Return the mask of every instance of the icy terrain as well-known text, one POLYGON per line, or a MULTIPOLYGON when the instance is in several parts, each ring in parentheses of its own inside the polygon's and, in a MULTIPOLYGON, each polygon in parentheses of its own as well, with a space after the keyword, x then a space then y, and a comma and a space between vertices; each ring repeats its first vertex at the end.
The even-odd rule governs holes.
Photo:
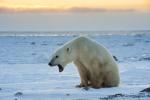
POLYGON ((63 73, 59 73, 57 67, 52 68, 48 66, 49 57, 57 48, 65 43, 70 40, 76 37, 76 35, 62 36, 0 36, 0 100, 123 100, 150 100, 150 93, 145 93, 139 92, 142 90, 150 86, 150 35, 148 34, 121 35, 114 34, 116 35, 90 35, 89 37, 97 41, 107 47, 112 54, 116 56, 120 60, 118 61, 121 77, 121 82, 119 87, 111 88, 94 89, 90 88, 88 91, 79 88, 75 88, 75 85, 80 84, 80 79, 76 67, 72 64, 67 65, 63 73))

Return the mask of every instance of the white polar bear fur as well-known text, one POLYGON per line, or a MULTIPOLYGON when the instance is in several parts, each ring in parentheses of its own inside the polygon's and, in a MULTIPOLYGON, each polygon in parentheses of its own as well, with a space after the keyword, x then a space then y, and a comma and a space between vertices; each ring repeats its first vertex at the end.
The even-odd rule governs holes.
POLYGON ((54 53, 52 57, 53 61, 53 65, 57 65, 59 64, 63 66, 63 69, 68 63, 75 62, 73 63, 77 66, 81 81, 80 85, 77 86, 82 87, 87 87, 89 86, 95 88, 110 87, 114 87, 118 86, 120 81, 119 72, 118 66, 116 62, 112 56, 106 48, 100 44, 86 37, 79 37, 67 43, 60 48, 54 53), (55 57, 56 55, 60 57, 56 58, 55 57))

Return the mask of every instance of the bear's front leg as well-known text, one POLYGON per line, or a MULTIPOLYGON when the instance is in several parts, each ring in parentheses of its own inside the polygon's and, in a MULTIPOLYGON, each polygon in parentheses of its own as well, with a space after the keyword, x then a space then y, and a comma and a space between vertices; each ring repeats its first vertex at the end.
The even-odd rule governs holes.
POLYGON ((80 84, 75 87, 78 87, 80 88, 83 87, 87 88, 88 86, 88 72, 84 65, 79 61, 75 61, 74 64, 76 65, 80 76, 81 82, 80 84))

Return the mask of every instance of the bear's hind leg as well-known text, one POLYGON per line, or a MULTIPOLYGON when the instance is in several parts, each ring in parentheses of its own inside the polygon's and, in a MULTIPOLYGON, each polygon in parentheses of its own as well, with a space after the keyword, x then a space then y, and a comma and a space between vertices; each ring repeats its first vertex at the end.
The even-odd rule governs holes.
POLYGON ((116 73, 109 72, 105 77, 104 80, 105 80, 104 83, 104 87, 117 87, 119 84, 119 75, 116 73))
POLYGON ((104 87, 103 86, 102 87, 103 83, 102 79, 96 78, 97 79, 93 78, 91 81, 91 87, 97 89, 104 87))

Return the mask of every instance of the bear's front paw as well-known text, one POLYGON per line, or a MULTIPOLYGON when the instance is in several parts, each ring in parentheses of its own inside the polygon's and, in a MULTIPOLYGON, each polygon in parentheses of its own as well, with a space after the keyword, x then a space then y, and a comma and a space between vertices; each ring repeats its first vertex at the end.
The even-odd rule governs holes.
POLYGON ((81 84, 75 86, 78 88, 86 87, 85 86, 85 85, 81 83, 81 84))
POLYGON ((86 90, 89 90, 89 87, 87 85, 81 84, 80 85, 76 85, 77 88, 82 88, 86 90))
POLYGON ((79 88, 84 87, 83 85, 76 85, 75 87, 79 88))

